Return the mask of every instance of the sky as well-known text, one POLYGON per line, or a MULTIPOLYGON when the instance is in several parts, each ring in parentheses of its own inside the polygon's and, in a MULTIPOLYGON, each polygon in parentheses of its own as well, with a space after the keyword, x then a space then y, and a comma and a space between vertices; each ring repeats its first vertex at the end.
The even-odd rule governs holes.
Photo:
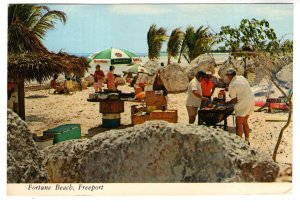
MULTIPOLYGON (((167 34, 170 35, 172 30, 179 27, 184 31, 188 26, 192 26, 196 29, 203 25, 208 26, 215 32, 219 32, 222 26, 230 25, 232 27, 239 26, 240 21, 244 18, 250 19, 255 18, 259 20, 266 19, 274 29, 279 39, 285 35, 284 39, 293 39, 293 4, 249 4, 244 3, 238 4, 209 4, 205 3, 199 4, 147 4, 53 4, 47 5, 53 10, 59 10, 65 12, 67 16, 67 21, 65 25, 58 21, 54 30, 49 31, 44 39, 44 43, 47 48, 52 51, 57 52, 61 50, 71 53, 91 53, 112 47, 121 48, 137 53, 147 53, 148 48, 147 41, 147 33, 151 25, 154 24, 158 27, 163 27, 167 29, 167 34)), ((163 44, 162 51, 166 51, 166 43, 163 44)))

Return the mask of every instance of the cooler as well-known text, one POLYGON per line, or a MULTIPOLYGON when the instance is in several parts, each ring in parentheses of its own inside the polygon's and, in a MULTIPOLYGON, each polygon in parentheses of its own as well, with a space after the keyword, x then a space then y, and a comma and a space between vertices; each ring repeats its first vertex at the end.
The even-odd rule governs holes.
POLYGON ((53 128, 54 129, 49 129, 43 132, 43 135, 46 136, 53 137, 53 144, 72 139, 80 139, 81 137, 81 129, 80 124, 66 124, 53 128))

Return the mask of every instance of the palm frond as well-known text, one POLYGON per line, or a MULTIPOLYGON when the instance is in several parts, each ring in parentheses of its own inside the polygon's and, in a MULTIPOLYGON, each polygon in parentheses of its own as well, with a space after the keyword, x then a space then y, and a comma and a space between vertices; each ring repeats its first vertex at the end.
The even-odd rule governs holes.
POLYGON ((167 51, 169 56, 172 57, 177 57, 178 54, 180 50, 182 42, 183 36, 184 35, 180 28, 177 28, 173 30, 170 36, 167 46, 167 51))
POLYGON ((32 26, 32 30, 36 33, 38 37, 42 39, 46 34, 47 32, 48 31, 55 28, 55 24, 56 24, 55 20, 57 19, 61 21, 61 22, 65 24, 66 22, 66 15, 64 12, 58 11, 50 11, 46 13, 32 26))
POLYGON ((154 24, 152 25, 151 25, 148 31, 147 35, 148 51, 148 55, 149 59, 151 59, 158 58, 162 45, 163 42, 167 40, 166 31, 166 29, 162 28, 157 29, 155 24, 154 24))
POLYGON ((48 53, 48 51, 41 42, 35 35, 32 31, 23 26, 21 22, 17 20, 10 25, 8 32, 8 52, 11 53, 35 52, 39 52, 48 53))

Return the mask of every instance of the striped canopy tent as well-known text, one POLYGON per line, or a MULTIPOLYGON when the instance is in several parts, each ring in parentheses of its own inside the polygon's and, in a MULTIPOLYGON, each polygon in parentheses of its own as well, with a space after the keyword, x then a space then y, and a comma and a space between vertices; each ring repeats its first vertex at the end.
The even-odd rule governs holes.
POLYGON ((91 63, 91 62, 99 64, 115 65, 120 64, 133 64, 141 62, 140 58, 135 54, 129 51, 121 49, 115 48, 110 48, 105 50, 99 51, 94 53, 88 57, 88 62, 91 63))

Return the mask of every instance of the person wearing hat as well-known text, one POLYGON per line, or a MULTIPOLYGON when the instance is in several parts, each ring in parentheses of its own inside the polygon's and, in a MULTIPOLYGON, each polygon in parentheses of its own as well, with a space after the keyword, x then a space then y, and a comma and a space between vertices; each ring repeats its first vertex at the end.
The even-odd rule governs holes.
POLYGON ((201 84, 202 94, 203 96, 208 98, 209 100, 206 102, 202 102, 201 104, 201 108, 205 107, 210 103, 212 94, 214 93, 215 87, 215 86, 212 80, 211 81, 212 75, 212 73, 210 72, 206 72, 206 74, 204 78, 202 80, 200 84, 201 84))
POLYGON ((189 85, 188 86, 188 96, 186 101, 186 105, 189 117, 189 124, 193 124, 194 123, 198 112, 198 108, 201 106, 201 102, 202 100, 206 101, 209 99, 202 95, 202 91, 200 83, 203 78, 205 77, 206 73, 203 71, 199 71, 196 75, 194 79, 190 81, 189 85))
POLYGON ((249 137, 250 130, 248 122, 249 115, 251 115, 254 111, 255 102, 255 98, 252 91, 250 86, 246 78, 240 75, 236 75, 236 70, 232 68, 231 68, 226 71, 226 76, 228 79, 229 85, 228 89, 231 100, 226 103, 230 103, 234 104, 235 113, 236 117, 236 134, 241 137, 245 134, 245 139, 248 143, 250 146, 249 137))

